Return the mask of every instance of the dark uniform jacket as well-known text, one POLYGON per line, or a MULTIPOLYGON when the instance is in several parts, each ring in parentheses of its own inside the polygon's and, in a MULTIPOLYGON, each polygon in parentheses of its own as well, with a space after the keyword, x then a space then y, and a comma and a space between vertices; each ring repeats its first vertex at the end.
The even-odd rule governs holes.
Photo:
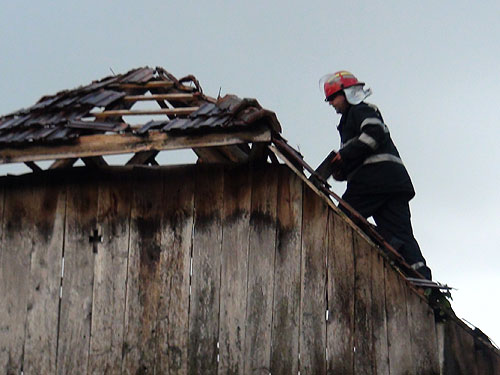
POLYGON ((382 116, 377 107, 362 101, 360 104, 350 106, 349 110, 343 115, 337 128, 341 138, 341 147, 339 151, 343 162, 343 171, 347 177, 347 193, 352 194, 407 193, 410 199, 414 196, 415 192, 410 178, 389 133, 388 127, 384 124, 382 116))

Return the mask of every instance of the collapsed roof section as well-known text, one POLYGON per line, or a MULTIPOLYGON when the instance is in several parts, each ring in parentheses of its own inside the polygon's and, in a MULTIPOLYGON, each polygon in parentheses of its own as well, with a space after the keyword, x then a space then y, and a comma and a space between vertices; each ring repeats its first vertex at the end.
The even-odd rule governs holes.
POLYGON ((104 163, 103 155, 135 153, 129 164, 154 164, 156 153, 168 149, 192 148, 202 162, 243 162, 250 158, 267 157, 267 149, 260 147, 250 148, 250 143, 270 142, 271 133, 281 133, 281 127, 274 113, 262 108, 255 99, 241 99, 233 95, 215 98, 204 95, 198 82, 193 75, 178 79, 160 67, 154 68, 146 67, 132 70, 125 74, 107 77, 76 89, 62 91, 54 95, 42 97, 36 104, 28 108, 0 117, 0 163, 24 162, 33 169, 38 167, 33 163, 42 160, 55 160, 53 168, 72 165, 79 157, 87 163, 104 163), (134 123, 134 118, 147 118, 143 123, 134 123))

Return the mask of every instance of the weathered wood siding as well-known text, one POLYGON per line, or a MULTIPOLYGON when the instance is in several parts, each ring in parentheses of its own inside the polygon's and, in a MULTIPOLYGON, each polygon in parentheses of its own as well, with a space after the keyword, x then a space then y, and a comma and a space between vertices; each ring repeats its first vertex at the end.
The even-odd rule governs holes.
POLYGON ((168 168, 119 168, 102 171, 79 169, 0 180, 0 374, 249 374, 379 374, 498 374, 500 362, 497 352, 473 338, 465 328, 452 322, 436 327, 432 310, 375 248, 286 167, 273 165, 230 167, 200 165, 168 168))

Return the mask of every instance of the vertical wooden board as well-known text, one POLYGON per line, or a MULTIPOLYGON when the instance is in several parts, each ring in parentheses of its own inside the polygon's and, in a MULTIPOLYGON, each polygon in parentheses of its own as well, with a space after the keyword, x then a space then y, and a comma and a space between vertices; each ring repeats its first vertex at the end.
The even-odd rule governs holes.
POLYGON ((372 271, 372 302, 371 311, 373 336, 373 356, 374 372, 377 374, 389 374, 389 357, 387 333, 386 296, 385 298, 385 269, 386 265, 384 260, 377 250, 373 249, 371 258, 372 263, 371 267, 372 271))
POLYGON ((413 357, 414 373, 421 374, 439 374, 439 359, 437 339, 435 325, 435 320, 433 311, 427 303, 413 291, 408 288, 407 295, 407 306, 409 325, 412 345, 413 357))
POLYGON ((412 349, 406 305, 406 291, 407 285, 400 275, 390 267, 386 267, 385 271, 387 326, 387 331, 389 355, 390 374, 413 374, 412 349))
POLYGON ((249 168, 226 169, 224 180, 224 197, 222 247, 221 274, 219 340, 219 374, 238 374, 243 372, 244 364, 244 342, 245 337, 248 266, 249 233, 251 194, 251 174, 249 168))
POLYGON ((161 262, 161 283, 162 290, 159 302, 157 330, 157 356, 155 374, 187 374, 187 369, 189 301, 190 265, 192 241, 193 219, 194 215, 193 206, 194 177, 193 170, 182 167, 184 169, 168 170, 164 177, 164 188, 161 209, 163 213, 161 262))
POLYGON ((64 248, 64 268, 58 342, 57 374, 83 373, 87 372, 91 324, 94 259, 93 246, 88 239, 96 228, 97 204, 98 204, 97 185, 93 182, 86 182, 80 181, 67 186, 67 193, 66 218, 64 248))
POLYGON ((272 308, 274 269, 274 264, 276 237, 277 190, 277 173, 276 168, 268 164, 254 166, 252 173, 252 197, 250 223, 250 232, 247 310, 247 324, 245 336, 245 369, 242 373, 251 374, 269 372, 270 366, 271 344, 272 308))
POLYGON ((301 286, 300 349, 300 373, 326 374, 326 311, 327 307, 326 296, 326 250, 327 246, 328 210, 324 202, 309 188, 304 187, 303 204, 302 239, 301 286))
POLYGON ((219 167, 205 167, 197 170, 195 181, 196 190, 195 195, 195 216, 193 238, 191 291, 189 321, 188 366, 188 374, 217 374, 217 353, 218 331, 221 253, 222 231, 221 219, 223 206, 223 170, 219 167))
POLYGON ((1 263, 2 251, 2 246, 3 230, 3 226, 4 220, 3 222, 4 213, 5 193, 5 184, 0 184, 0 261, 1 263))
MULTIPOLYGON (((5 184, 0 184, 0 266, 2 263, 2 258, 4 250, 3 240, 4 222, 4 214, 5 192, 5 184)), ((1 269, 0 267, 0 279, 1 277, 2 267, 1 269)))
POLYGON ((89 358, 89 374, 121 374, 122 350, 124 331, 124 317, 129 239, 129 225, 131 194, 130 187, 127 180, 122 178, 110 178, 101 182, 98 193, 98 213, 97 217, 99 230, 98 235, 102 236, 102 242, 98 244, 95 256, 91 336, 89 358))
POLYGON ((122 374, 140 374, 153 373, 156 359, 156 333, 159 301, 161 292, 161 267, 160 263, 161 251, 162 214, 161 209, 161 199, 163 195, 163 181, 161 172, 153 169, 141 169, 131 176, 131 184, 133 192, 131 211, 127 288, 125 314, 125 327, 123 351, 122 374))
POLYGON ((444 374, 443 370, 444 368, 445 343, 445 323, 441 322, 436 322, 435 327, 436 325, 436 333, 438 345, 439 362, 439 366, 440 374, 444 374))
POLYGON ((298 374, 299 328, 300 293, 301 287, 300 273, 301 262, 302 195, 303 191, 302 181, 296 175, 291 173, 288 169, 280 168, 278 176, 278 217, 277 240, 275 262, 274 293, 272 339, 271 374, 298 374))
POLYGON ((30 214, 34 220, 34 225, 31 229, 33 245, 31 260, 30 285, 30 291, 28 305, 27 325, 24 360, 24 374, 52 374, 56 372, 58 326, 62 260, 64 236, 64 230, 66 198, 66 189, 60 182, 51 183, 44 180, 34 187, 34 205, 30 214))
POLYGON ((474 341, 472 336, 466 332, 452 320, 444 321, 443 348, 443 355, 444 357, 443 366, 440 370, 442 375, 454 375, 458 374, 477 375, 485 375, 478 372, 477 373, 474 349, 474 341))
POLYGON ((475 355, 475 361, 478 374, 483 374, 488 375, 490 374, 495 375, 500 374, 500 356, 497 349, 487 345, 482 342, 476 337, 474 337, 475 355))
POLYGON ((2 246, 2 254, 0 268, 0 374, 20 374, 23 367, 23 350, 25 339, 28 299, 30 286, 29 285, 30 260, 32 247, 31 232, 34 226, 32 212, 34 205, 30 183, 8 187, 6 190, 2 246))
POLYGON ((354 301, 354 374, 374 374, 373 335, 372 325, 379 323, 373 321, 372 312, 372 252, 374 251, 366 240, 355 234, 354 241, 355 278, 354 301))
POLYGON ((479 342, 475 337, 452 319, 449 319, 443 322, 436 323, 436 327, 438 339, 440 361, 439 366, 440 374, 443 375, 469 374, 473 375, 477 374, 484 375, 496 375, 500 373, 500 357, 497 350, 491 349, 484 344, 479 342))
POLYGON ((327 323, 327 342, 328 352, 327 365, 329 374, 353 374, 354 364, 354 283, 355 279, 354 264, 353 231, 343 219, 331 210, 329 210, 328 227, 328 302, 329 317, 327 323))

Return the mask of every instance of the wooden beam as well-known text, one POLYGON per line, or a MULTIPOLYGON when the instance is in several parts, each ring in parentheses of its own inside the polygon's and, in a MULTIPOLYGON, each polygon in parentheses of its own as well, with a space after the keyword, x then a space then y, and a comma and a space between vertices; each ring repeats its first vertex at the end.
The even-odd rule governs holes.
POLYGON ((193 150, 198 157, 198 163, 228 163, 230 162, 225 155, 221 154, 221 153, 218 148, 193 148, 193 150))
POLYGON ((88 157, 82 158, 82 160, 87 167, 100 167, 107 166, 108 164, 104 159, 102 156, 91 156, 93 157, 88 157))
POLYGON ((78 159, 79 158, 70 158, 66 159, 61 159, 57 160, 53 163, 52 163, 48 169, 68 168, 72 166, 78 159))
POLYGON ((194 100, 194 94, 172 93, 174 94, 163 94, 141 95, 135 95, 125 96, 122 100, 129 101, 142 101, 165 100, 194 100))
POLYGON ((120 83, 116 85, 119 87, 125 89, 138 89, 149 88, 168 87, 172 87, 174 86, 174 82, 170 81, 151 81, 143 84, 131 83, 120 83))
MULTIPOLYGON (((257 161, 262 160, 260 161, 264 161, 266 160, 268 155, 268 151, 267 144, 263 143, 253 143, 252 146, 249 156, 251 160, 257 161)), ((271 161, 276 164, 278 164, 279 163, 274 153, 270 153, 271 157, 271 161)))
POLYGON ((226 146, 218 147, 218 148, 221 152, 223 154, 231 161, 237 163, 245 162, 248 161, 249 155, 246 153, 236 145, 232 145, 234 146, 226 146))
POLYGON ((187 115, 199 109, 199 107, 185 107, 181 108, 165 109, 143 110, 114 110, 104 111, 100 113, 89 114, 99 119, 104 117, 117 116, 123 116, 146 115, 159 115, 163 114, 168 115, 187 115))
POLYGON ((0 164, 9 163, 45 160, 79 158, 92 156, 134 153, 142 151, 197 148, 202 147, 213 147, 255 142, 271 142, 271 131, 266 127, 261 127, 256 129, 238 132, 231 132, 175 136, 160 132, 151 132, 146 136, 139 136, 131 134, 104 134, 81 136, 75 143, 57 146, 35 146, 20 148, 4 148, 0 150, 0 164))
POLYGON ((42 170, 35 162, 29 161, 24 163, 34 172, 41 172, 42 170))
POLYGON ((144 151, 138 152, 125 164, 128 165, 141 165, 149 163, 158 153, 158 151, 157 150, 154 150, 150 151, 144 151))

